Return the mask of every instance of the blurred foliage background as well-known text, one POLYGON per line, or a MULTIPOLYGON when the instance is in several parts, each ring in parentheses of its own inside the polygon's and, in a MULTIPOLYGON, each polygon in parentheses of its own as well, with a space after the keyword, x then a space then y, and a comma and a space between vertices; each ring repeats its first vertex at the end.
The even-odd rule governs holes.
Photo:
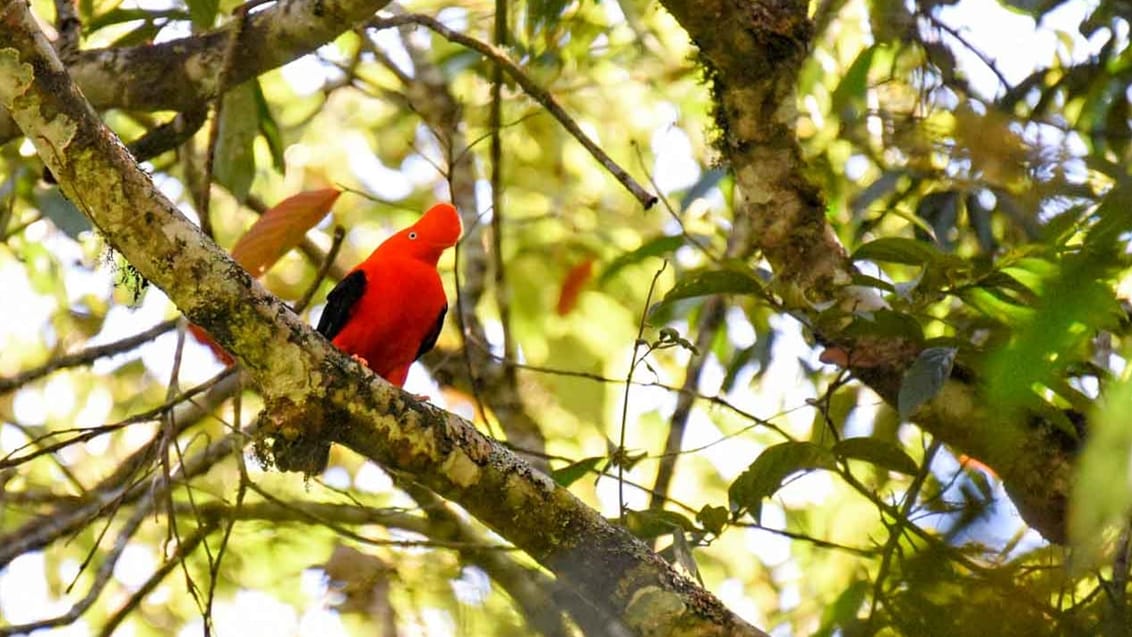
MULTIPOLYGON (((775 635, 1127 635, 1132 384, 1127 369, 1129 90, 1132 66, 1126 2, 825 0, 810 7, 815 41, 797 84, 797 129, 812 180, 826 197, 828 221, 861 270, 856 284, 884 298, 888 308, 855 317, 865 333, 915 338, 927 347, 901 389, 901 414, 832 363, 806 322, 790 316, 763 285, 773 280, 757 256, 739 263, 726 258, 735 188, 717 150, 711 92, 688 37, 660 4, 635 0, 530 0, 509 6, 505 37, 496 28, 496 3, 407 1, 401 5, 482 42, 493 42, 614 160, 663 198, 646 212, 544 108, 507 77, 499 90, 500 174, 491 156, 494 66, 480 54, 420 25, 353 30, 313 54, 228 92, 218 123, 210 189, 200 187, 212 123, 148 161, 155 181, 191 215, 208 192, 213 236, 229 249, 264 210, 299 191, 345 189, 325 221, 262 277, 273 293, 292 301, 318 285, 309 313, 313 322, 333 281, 316 276, 336 225, 347 230, 336 261, 339 275, 435 201, 451 199, 457 164, 474 179, 465 243, 441 262, 452 305, 479 324, 469 327, 452 311, 436 354, 415 370, 408 387, 502 435, 488 384, 500 379, 464 361, 512 368, 523 407, 537 424, 546 449, 527 449, 577 495, 644 537, 738 613, 775 635), (992 469, 920 431, 908 418, 957 369, 979 374, 988 411, 1048 413, 1078 457, 1067 547, 1048 543, 1021 521, 992 469), (678 455, 663 451, 691 365, 697 370, 678 455), (654 490, 658 468, 668 465, 672 482, 654 490)), ((68 633, 199 634, 205 624, 222 634, 530 635, 529 620, 466 554, 428 533, 420 502, 397 489, 381 470, 336 447, 327 473, 310 481, 266 470, 229 448, 191 475, 177 472, 251 422, 260 407, 253 392, 181 394, 223 372, 211 353, 174 323, 110 356, 68 362, 65 356, 135 335, 178 316, 159 291, 145 288, 43 174, 29 143, 17 138, 0 146, 0 276, 7 302, 0 323, 0 544, 100 499, 58 543, 8 553, 0 581, 0 632, 65 613, 91 589, 99 596, 65 622, 68 633), (168 403, 197 403, 207 415, 178 418, 172 438, 168 403), (374 514, 363 521, 317 505, 344 505, 374 514)), ((185 36, 231 20, 234 2, 79 0, 82 48, 114 47, 185 36)), ((104 120, 128 142, 175 114, 110 110, 104 120)), ((56 5, 37 0, 33 10, 50 24, 56 5)))

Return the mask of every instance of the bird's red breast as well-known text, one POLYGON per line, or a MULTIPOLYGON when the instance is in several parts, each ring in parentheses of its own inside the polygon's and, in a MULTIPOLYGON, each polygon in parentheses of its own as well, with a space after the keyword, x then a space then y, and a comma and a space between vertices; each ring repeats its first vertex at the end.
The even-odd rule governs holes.
POLYGON ((442 321, 447 305, 442 282, 435 268, 412 259, 388 259, 373 265, 381 266, 365 268, 366 290, 355 306, 354 316, 332 340, 333 344, 348 353, 361 357, 373 371, 395 385, 403 385, 410 366, 422 352, 422 346, 431 332, 439 328, 438 321, 442 321))
POLYGON ((317 329, 343 351, 362 358, 372 370, 393 384, 402 385, 413 361, 433 347, 439 334, 447 308, 446 296, 436 265, 441 253, 458 241, 462 228, 458 212, 449 204, 438 204, 430 208, 415 224, 398 232, 384 242, 332 290, 317 329))

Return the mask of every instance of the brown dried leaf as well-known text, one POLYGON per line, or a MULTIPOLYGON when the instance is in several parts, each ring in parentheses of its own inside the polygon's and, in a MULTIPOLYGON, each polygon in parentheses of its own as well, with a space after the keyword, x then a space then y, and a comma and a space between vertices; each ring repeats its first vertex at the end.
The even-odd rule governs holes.
POLYGON ((282 201, 264 213, 248 231, 238 240, 231 253, 233 258, 256 277, 260 276, 288 251, 298 245, 308 230, 314 227, 329 211, 342 192, 336 189, 330 188, 298 193, 282 201))
POLYGON ((342 595, 344 600, 335 606, 340 613, 360 613, 370 616, 376 625, 388 625, 394 614, 389 598, 392 575, 396 572, 394 567, 375 555, 362 552, 352 547, 340 544, 334 548, 330 557, 322 569, 329 579, 331 588, 342 595))

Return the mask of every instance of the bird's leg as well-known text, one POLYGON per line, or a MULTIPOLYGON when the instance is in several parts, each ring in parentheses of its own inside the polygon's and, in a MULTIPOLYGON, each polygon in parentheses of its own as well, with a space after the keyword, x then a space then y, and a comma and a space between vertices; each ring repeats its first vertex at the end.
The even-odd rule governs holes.
MULTIPOLYGON (((430 402, 430 396, 425 394, 410 394, 414 399, 420 402, 430 402)), ((368 361, 357 354, 351 354, 351 358, 369 369, 368 361)))

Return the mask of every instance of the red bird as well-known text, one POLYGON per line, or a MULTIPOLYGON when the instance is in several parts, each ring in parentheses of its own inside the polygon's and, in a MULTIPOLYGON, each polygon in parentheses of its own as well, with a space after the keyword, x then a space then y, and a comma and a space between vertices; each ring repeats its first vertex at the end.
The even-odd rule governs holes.
MULTIPOLYGON (((397 386, 403 385, 412 363, 436 344, 447 309, 447 300, 436 266, 441 254, 458 241, 463 228, 457 211, 451 204, 436 204, 414 224, 388 238, 364 261, 351 271, 330 293, 316 329, 341 350, 361 360, 376 373, 397 386)), ((301 471, 308 476, 323 471, 328 464, 330 444, 322 439, 312 440, 301 431, 276 435, 272 447, 273 462, 282 471, 301 471)))
POLYGON ((416 223, 395 234, 378 246, 370 256, 350 272, 330 293, 316 329, 341 350, 362 360, 369 368, 392 384, 402 387, 412 363, 434 347, 442 327, 447 308, 446 295, 436 267, 442 252, 456 244, 462 232, 462 224, 456 208, 449 203, 433 205, 416 223))

